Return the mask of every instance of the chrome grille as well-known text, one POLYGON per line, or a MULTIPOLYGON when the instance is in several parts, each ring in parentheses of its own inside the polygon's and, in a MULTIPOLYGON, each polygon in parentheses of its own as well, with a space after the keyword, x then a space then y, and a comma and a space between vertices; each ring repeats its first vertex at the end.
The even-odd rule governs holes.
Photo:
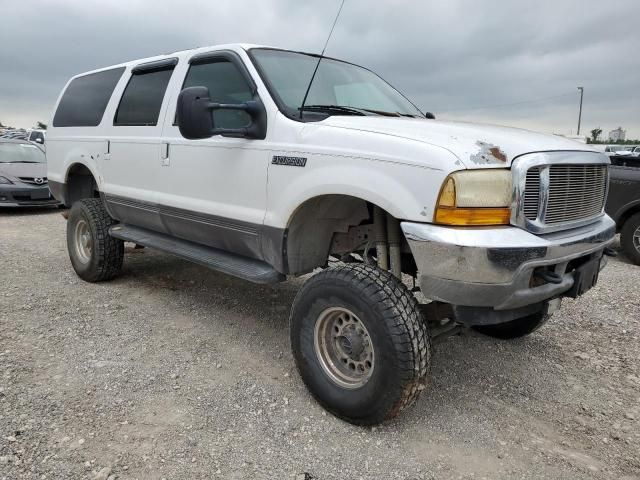
POLYGON ((541 225, 554 226, 588 220, 601 214, 606 197, 608 178, 608 170, 606 165, 598 164, 554 164, 535 167, 527 169, 525 187, 523 198, 523 212, 526 219, 539 222, 541 225), (540 205, 540 188, 547 191, 540 205))
POLYGON ((528 170, 526 176, 526 181, 524 195, 524 214, 527 219, 531 220, 535 220, 538 218, 540 186, 540 167, 535 167, 528 170))
POLYGON ((43 186, 47 184, 47 178, 45 177, 19 177, 20 180, 25 183, 33 185, 43 186))

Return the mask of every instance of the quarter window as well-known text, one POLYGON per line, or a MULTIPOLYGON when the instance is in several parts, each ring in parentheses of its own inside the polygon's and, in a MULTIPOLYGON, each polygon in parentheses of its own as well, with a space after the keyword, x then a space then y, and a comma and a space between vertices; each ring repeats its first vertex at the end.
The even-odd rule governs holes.
POLYGON ((100 124, 105 110, 115 87, 126 68, 120 67, 75 78, 69 84, 60 101, 53 120, 53 127, 73 127, 96 126, 100 124))
POLYGON ((157 125, 162 102, 173 71, 173 66, 167 68, 138 72, 134 71, 121 98, 114 120, 114 126, 153 126, 157 125))
MULTIPOLYGON (((207 63, 196 63, 191 65, 182 88, 198 86, 208 87, 211 100, 216 103, 237 104, 252 100, 253 96, 252 89, 242 74, 232 62, 223 58, 207 60, 207 63)), ((242 110, 215 110, 213 114, 214 125, 218 128, 240 128, 248 126, 251 122, 250 116, 242 110)))

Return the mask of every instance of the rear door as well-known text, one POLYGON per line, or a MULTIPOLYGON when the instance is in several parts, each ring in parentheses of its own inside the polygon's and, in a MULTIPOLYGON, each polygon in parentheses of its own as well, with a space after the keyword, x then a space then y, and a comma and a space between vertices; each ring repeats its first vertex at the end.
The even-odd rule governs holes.
MULTIPOLYGON (((168 155, 163 168, 163 177, 167 183, 161 198, 163 222, 173 235, 207 245, 254 258, 262 258, 260 239, 266 203, 266 189, 269 154, 263 140, 217 136, 201 140, 187 140, 180 134, 175 115, 177 96, 183 88, 194 86, 207 86, 212 102, 229 103, 240 103, 251 99, 256 87, 238 53, 224 50, 191 56, 181 70, 180 84, 173 89, 162 138, 168 143, 168 155)), ((246 126, 251 118, 243 111, 219 110, 212 113, 217 127, 236 128, 246 126)))
POLYGON ((165 231, 159 214, 158 194, 166 187, 160 175, 163 152, 166 148, 162 141, 162 125, 167 108, 166 90, 177 63, 177 58, 170 58, 141 64, 131 69, 130 77, 121 97, 113 119, 113 126, 108 129, 107 154, 103 163, 103 171, 107 194, 106 198, 110 210, 116 218, 123 222, 159 231, 165 231))

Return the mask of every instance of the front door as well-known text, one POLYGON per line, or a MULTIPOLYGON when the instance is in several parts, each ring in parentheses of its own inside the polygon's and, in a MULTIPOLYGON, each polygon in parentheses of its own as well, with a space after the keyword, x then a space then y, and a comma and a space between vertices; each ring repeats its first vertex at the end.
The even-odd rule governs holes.
MULTIPOLYGON (((216 136, 201 140, 187 140, 181 136, 175 117, 175 106, 180 89, 195 86, 207 86, 212 101, 222 103, 241 103, 252 99, 254 86, 239 56, 233 52, 225 51, 191 58, 181 88, 175 88, 163 131, 163 138, 168 144, 168 153, 163 175, 167 184, 161 196, 163 222, 171 233, 175 236, 253 258, 262 258, 260 236, 266 205, 266 190, 269 153, 265 150, 263 140, 216 136)), ((218 110, 213 113, 216 127, 235 128, 246 126, 251 119, 244 111, 218 110)))

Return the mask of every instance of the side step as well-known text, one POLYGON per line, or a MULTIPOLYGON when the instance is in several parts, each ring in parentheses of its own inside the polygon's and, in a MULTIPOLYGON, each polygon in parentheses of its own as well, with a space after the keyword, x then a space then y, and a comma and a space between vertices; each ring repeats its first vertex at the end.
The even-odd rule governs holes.
POLYGON ((163 251, 221 272, 241 278, 255 283, 268 284, 284 281, 287 277, 273 269, 269 264, 262 261, 245 257, 214 248, 144 229, 123 224, 111 226, 109 232, 112 237, 163 251))

